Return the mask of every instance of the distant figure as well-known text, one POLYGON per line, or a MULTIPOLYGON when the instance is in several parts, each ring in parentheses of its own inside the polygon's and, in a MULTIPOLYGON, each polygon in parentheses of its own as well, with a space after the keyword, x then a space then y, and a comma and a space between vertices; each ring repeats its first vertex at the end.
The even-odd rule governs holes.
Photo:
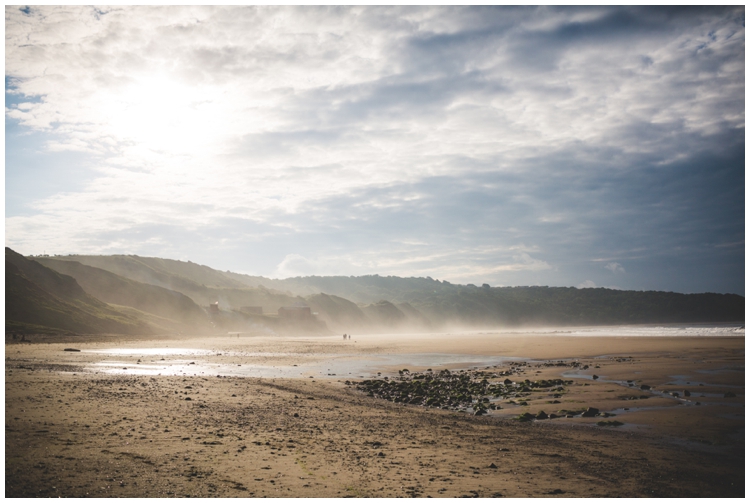
POLYGON ((347 334, 343 334, 343 339, 346 340, 347 338, 347 334))
POLYGON ((349 341, 351 339, 351 335, 349 335, 348 337, 349 341))

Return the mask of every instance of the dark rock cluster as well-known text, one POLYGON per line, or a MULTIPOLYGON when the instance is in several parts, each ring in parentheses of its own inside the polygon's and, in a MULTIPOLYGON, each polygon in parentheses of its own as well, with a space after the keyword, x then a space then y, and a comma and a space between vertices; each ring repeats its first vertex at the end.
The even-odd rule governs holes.
POLYGON ((392 379, 387 377, 357 382, 346 381, 346 384, 366 393, 370 396, 388 400, 393 402, 455 410, 473 410, 475 415, 485 414, 489 410, 501 408, 498 399, 523 398, 538 390, 553 393, 556 398, 566 391, 564 387, 574 382, 557 379, 532 381, 528 379, 516 382, 506 377, 511 373, 507 371, 463 371, 452 372, 446 369, 438 372, 410 373, 407 368, 398 372, 400 377, 392 379))

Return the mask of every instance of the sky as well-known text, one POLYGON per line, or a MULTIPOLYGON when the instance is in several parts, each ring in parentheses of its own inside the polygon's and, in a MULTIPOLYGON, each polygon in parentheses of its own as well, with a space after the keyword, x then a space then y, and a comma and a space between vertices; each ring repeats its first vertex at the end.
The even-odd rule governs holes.
POLYGON ((745 242, 744 6, 713 8, 600 7, 99 7, 5 6, 5 221, 6 245, 23 254, 133 254, 194 261, 218 269, 277 278, 318 275, 430 277, 459 284, 503 286, 540 285, 744 294, 745 242))

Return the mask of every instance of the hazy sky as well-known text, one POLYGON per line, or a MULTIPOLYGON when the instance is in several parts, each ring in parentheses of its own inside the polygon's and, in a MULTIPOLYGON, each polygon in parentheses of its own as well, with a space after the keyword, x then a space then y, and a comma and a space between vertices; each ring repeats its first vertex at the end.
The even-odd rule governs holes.
POLYGON ((744 293, 745 80, 744 8, 510 8, 500 7, 164 8, 6 7, 6 245, 23 254, 134 254, 189 260, 225 270, 276 277, 304 275, 364 275, 429 276, 454 283, 615 287, 625 289, 744 293))

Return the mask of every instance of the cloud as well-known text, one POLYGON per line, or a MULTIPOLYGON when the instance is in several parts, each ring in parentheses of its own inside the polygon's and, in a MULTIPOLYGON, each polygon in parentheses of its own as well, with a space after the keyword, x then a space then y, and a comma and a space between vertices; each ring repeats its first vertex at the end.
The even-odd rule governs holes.
MULTIPOLYGON (((366 129, 368 135, 349 135, 358 151, 366 137, 398 128, 409 137, 443 151, 457 150, 476 159, 485 152, 500 152, 515 158, 524 147, 542 148, 579 141, 625 150, 654 151, 670 130, 632 142, 621 135, 624 126, 640 132, 643 124, 715 128, 717 108, 730 114, 740 98, 735 94, 709 92, 706 87, 742 86, 741 75, 731 72, 732 51, 742 47, 741 37, 732 35, 724 16, 707 16, 689 32, 682 25, 695 15, 664 16, 658 30, 649 16, 636 10, 611 9, 582 20, 580 11, 547 10, 551 25, 534 25, 534 9, 513 11, 518 23, 510 25, 500 9, 458 9, 463 15, 450 19, 457 9, 423 8, 388 28, 370 20, 383 16, 383 9, 251 8, 138 8, 114 10, 101 17, 91 8, 35 8, 38 23, 29 23, 25 13, 9 7, 7 72, 15 79, 15 92, 46 98, 26 111, 22 123, 30 127, 95 133, 92 144, 112 136, 120 145, 120 155, 134 155, 121 145, 129 140, 168 154, 207 151, 214 155, 243 136, 264 133, 285 134, 302 124, 311 135, 324 134, 331 128, 366 129), (554 53, 553 68, 526 69, 519 61, 539 60, 539 53, 554 53), (706 76, 701 57, 706 51, 720 52, 706 76), (494 140, 490 142, 476 128, 493 125, 494 140), (699 71, 686 80, 683 69, 690 64, 699 71), (647 70, 640 67, 644 55, 655 61, 647 70), (676 91, 682 96, 698 93, 694 100, 673 99, 676 91), (619 41, 624 37, 637 46, 628 51, 619 41), (697 106, 713 110, 708 122, 697 106), (611 57, 622 63, 612 76, 611 57), (714 38, 705 38, 704 30, 714 28, 714 38), (482 30, 471 23, 483 17, 482 30), (594 125, 586 117, 599 117, 594 125), (37 45, 24 43, 30 37, 37 45)), ((733 112, 723 120, 735 127, 745 120, 733 112)), ((307 159, 313 149, 302 144, 296 152, 307 159)), ((408 143, 391 142, 401 152, 408 153, 408 143)), ((395 9, 389 17, 411 11, 395 9)))
POLYGON ((625 273, 625 269, 619 263, 615 262, 611 262, 604 266, 605 268, 609 270, 613 273, 625 273))
POLYGON ((302 256, 297 254, 288 254, 279 264, 277 268, 277 275, 274 277, 279 277, 283 278, 287 277, 306 276, 315 275, 319 268, 314 263, 302 256))
POLYGON ((592 281, 591 280, 587 280, 578 285, 577 288, 581 289, 586 288, 596 288, 596 284, 592 281))
POLYGON ((514 257, 518 262, 518 264, 515 264, 513 270, 526 270, 537 271, 550 269, 551 267, 548 263, 542 260, 532 258, 532 257, 525 253, 523 253, 514 257))
MULTIPOLYGON (((428 274, 456 281, 573 285, 583 276, 606 283, 587 268, 595 257, 605 257, 610 272, 625 272, 620 263, 628 262, 627 287, 644 287, 657 278, 644 263, 670 259, 684 269, 690 254, 707 264, 732 263, 735 272, 703 273, 696 284, 741 290, 738 272, 744 251, 744 8, 552 7, 148 7, 6 6, 6 120, 9 132, 38 136, 34 148, 6 139, 10 160, 37 149, 38 153, 7 165, 8 194, 31 191, 22 174, 34 162, 40 179, 57 179, 64 167, 53 154, 81 154, 87 177, 56 193, 28 194, 21 211, 12 206, 6 218, 6 243, 30 254, 49 249, 98 253, 126 250, 188 258, 263 274, 352 273, 428 274)), ((686 276, 675 269, 664 286, 686 276)))

